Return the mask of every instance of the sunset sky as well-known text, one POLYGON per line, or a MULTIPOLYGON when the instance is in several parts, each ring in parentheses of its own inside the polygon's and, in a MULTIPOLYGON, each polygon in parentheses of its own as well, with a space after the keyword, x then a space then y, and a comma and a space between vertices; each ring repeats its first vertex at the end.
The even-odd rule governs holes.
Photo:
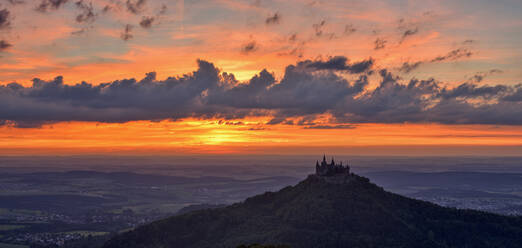
POLYGON ((125 154, 299 154, 324 153, 374 155, 522 155, 522 0, 487 1, 483 0, 431 1, 251 0, 0 0, 0 155, 125 154))

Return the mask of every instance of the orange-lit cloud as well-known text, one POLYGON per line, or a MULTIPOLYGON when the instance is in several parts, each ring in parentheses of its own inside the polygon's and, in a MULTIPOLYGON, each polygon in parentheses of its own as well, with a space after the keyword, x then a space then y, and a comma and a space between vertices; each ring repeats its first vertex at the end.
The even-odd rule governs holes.
MULTIPOLYGON (((13 46, 0 50, 0 84, 5 90, 8 83, 16 82, 24 88, 18 91, 0 91, 1 148, 6 153, 81 153, 143 151, 166 153, 265 153, 282 151, 296 153, 317 147, 416 146, 520 146, 520 110, 522 67, 520 0, 503 5, 493 2, 457 1, 391 1, 376 0, 361 2, 340 1, 253 1, 231 0, 209 1, 146 1, 146 5, 129 8, 124 1, 92 0, 94 15, 89 21, 78 21, 77 16, 83 12, 71 1, 55 9, 36 12, 36 2, 30 1, 18 5, 3 4, 1 8, 9 10, 9 27, 1 30, 0 38, 13 46), (233 101, 234 94, 224 94, 228 99, 212 104, 202 101, 196 110, 190 104, 160 112, 164 105, 152 104, 139 91, 130 103, 106 103, 102 93, 95 99, 63 98, 63 92, 34 91, 31 80, 35 77, 50 83, 55 76, 64 76, 63 84, 73 86, 85 81, 91 87, 124 79, 143 78, 146 73, 156 72, 156 83, 198 70, 196 59, 208 61, 237 80, 227 79, 200 90, 190 100, 208 100, 214 86, 225 92, 239 85, 248 85, 248 80, 265 69, 275 77, 271 92, 251 95, 254 103, 233 101), (338 81, 351 86, 362 76, 366 83, 361 91, 333 99, 319 94, 323 88, 316 82, 285 84, 286 69, 303 61, 326 61, 335 56, 346 56, 350 63, 372 59, 372 72, 352 74, 334 69, 300 76, 321 78, 325 87, 338 81), (438 89, 420 93, 427 88, 412 86, 417 92, 407 91, 409 82, 432 83, 438 89), (36 121, 35 127, 43 123, 43 128, 14 128, 11 123, 36 121), (471 55, 438 60, 453 51, 466 51, 471 55), (382 68, 392 75, 394 83, 387 84, 379 72, 382 68), (122 40, 121 35, 127 25, 132 26, 132 38, 122 40), (218 124, 220 119, 233 118, 237 125, 218 124), (139 25, 144 17, 155 18, 150 26, 139 25), (279 21, 269 24, 265 21, 276 13, 279 21), (385 41, 381 49, 375 49, 375 40, 385 41), (327 103, 324 109, 315 97, 314 93, 327 103), (484 80, 472 81, 475 75, 483 76, 484 80), (407 64, 412 70, 400 70, 407 64), (42 94, 36 97, 26 92, 42 94), (52 99, 61 93, 62 99, 52 99)), ((173 100, 166 95, 163 101, 173 100)))
MULTIPOLYGON (((194 69, 192 61, 199 58, 212 61, 225 70, 235 73, 239 79, 248 79, 256 72, 266 68, 281 76, 285 66, 299 59, 312 58, 320 56, 346 55, 355 60, 373 57, 385 68, 398 67, 404 62, 426 59, 446 53, 457 48, 465 40, 475 40, 472 50, 477 50, 471 58, 465 61, 481 63, 480 68, 460 66, 458 74, 453 72, 455 62, 427 67, 409 76, 435 77, 448 81, 464 80, 462 75, 490 69, 503 69, 508 61, 514 61, 522 52, 514 52, 505 45, 519 44, 516 37, 508 38, 493 30, 482 32, 483 25, 474 25, 479 22, 489 25, 497 19, 489 17, 494 13, 478 12, 474 15, 466 14, 467 10, 458 4, 446 4, 439 2, 417 4, 410 1, 395 5, 385 1, 372 1, 365 3, 355 3, 343 1, 319 2, 295 1, 291 2, 277 1, 272 3, 235 1, 230 0, 205 3, 165 2, 148 1, 139 14, 129 12, 123 2, 98 0, 93 2, 97 20, 87 26, 74 20, 81 11, 71 4, 46 13, 34 12, 35 6, 29 3, 9 7, 13 14, 12 29, 7 32, 4 38, 15 45, 5 52, 0 71, 0 79, 4 84, 13 81, 24 84, 34 77, 49 79, 61 74, 73 83, 84 80, 96 84, 122 77, 136 77, 155 70, 160 77, 174 75, 194 69), (140 28, 139 24, 143 16, 155 16, 159 21, 149 29, 140 28), (119 39, 125 24, 133 24, 133 39, 126 42, 119 39), (241 46, 251 40, 255 41, 259 49, 247 55, 241 53, 241 46), (266 18, 275 12, 280 13, 281 21, 276 25, 265 25, 266 18), (379 37, 388 41, 385 49, 374 51, 373 42, 379 37), (402 41, 401 36, 408 27, 419 31, 402 41), (88 48, 76 44, 80 40, 91 40, 89 44, 99 44, 88 48), (313 25, 323 22, 321 36, 317 36, 313 25), (350 24, 356 31, 346 36, 344 28, 350 24), (107 72, 98 69, 108 67, 114 69, 107 72), (163 5, 167 8, 164 14, 159 14, 163 5), (73 33, 80 30, 85 31, 78 36, 73 33), (13 68, 13 63, 26 70, 13 68), (110 11, 102 11, 106 6, 110 6, 110 11), (293 34, 297 39, 290 41, 293 34)), ((504 69, 503 80, 515 83, 520 75, 515 71, 504 69)), ((519 29, 521 21, 514 19, 510 22, 502 22, 502 27, 513 30, 519 29)), ((506 19, 510 15, 503 15, 499 19, 506 19)))

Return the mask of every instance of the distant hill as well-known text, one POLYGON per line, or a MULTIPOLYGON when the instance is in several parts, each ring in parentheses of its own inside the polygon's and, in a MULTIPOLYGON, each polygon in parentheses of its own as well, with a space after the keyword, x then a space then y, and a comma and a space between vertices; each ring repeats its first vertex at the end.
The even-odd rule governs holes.
POLYGON ((434 204, 405 197, 385 191, 365 178, 353 174, 349 175, 344 174, 327 177, 312 175, 295 186, 289 186, 275 193, 269 192, 247 199, 243 202, 222 208, 198 210, 152 223, 114 237, 105 244, 105 248, 160 247, 233 247, 254 244, 287 245, 294 248, 345 247, 522 247, 522 218, 503 216, 471 210, 460 210, 442 207, 434 204))
POLYGON ((180 215, 195 211, 200 210, 207 209, 222 208, 227 206, 223 204, 213 205, 215 204, 193 204, 195 205, 190 205, 182 208, 176 212, 176 215, 180 215))
POLYGON ((426 187, 435 188, 443 186, 443 187, 458 188, 462 189, 466 188, 474 190, 485 190, 487 191, 493 189, 500 191, 508 191, 506 192, 522 188, 522 173, 500 173, 451 171, 441 172, 419 172, 397 171, 380 171, 378 172, 373 172, 365 173, 365 176, 371 178, 374 182, 387 188, 391 187, 395 188, 403 186, 409 186, 414 185, 418 187, 426 187))

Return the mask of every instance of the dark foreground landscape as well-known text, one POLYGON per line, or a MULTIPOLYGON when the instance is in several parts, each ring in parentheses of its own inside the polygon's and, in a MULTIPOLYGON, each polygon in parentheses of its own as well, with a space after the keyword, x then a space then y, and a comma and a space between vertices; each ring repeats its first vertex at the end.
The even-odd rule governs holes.
POLYGON ((243 202, 221 208, 200 210, 154 222, 117 236, 105 243, 104 248, 157 247, 234 247, 251 244, 284 245, 290 247, 522 247, 522 218, 504 216, 472 210, 462 210, 443 207, 423 201, 408 198, 389 192, 370 182, 367 178, 347 173, 336 173, 332 175, 311 175, 297 185, 287 187, 275 193, 269 192, 249 198, 243 202))
POLYGON ((522 212, 522 172, 520 158, 451 158, 355 157, 351 159, 352 170, 361 176, 352 175, 342 168, 329 174, 328 163, 317 171, 323 176, 311 176, 299 184, 300 178, 305 178, 315 169, 309 164, 315 157, 299 157, 249 158, 207 158, 208 162, 188 158, 185 166, 179 158, 141 158, 105 158, 101 161, 87 158, 35 158, 34 162, 26 158, 5 158, 0 173, 0 248, 57 247, 98 248, 104 246, 127 247, 126 240, 145 247, 165 246, 173 238, 183 237, 190 247, 206 246, 203 240, 214 243, 211 247, 243 245, 249 247, 255 244, 302 247, 290 238, 294 235, 315 239, 323 245, 329 240, 337 240, 347 235, 361 246, 376 246, 384 241, 400 244, 397 233, 414 237, 413 241, 435 240, 423 246, 455 244, 452 235, 461 238, 459 242, 475 241, 474 235, 478 235, 493 247, 503 247, 494 242, 510 240, 507 247, 517 247, 518 241, 512 241, 505 231, 521 225, 512 225, 513 220, 518 221, 522 212), (161 230, 155 235, 145 235, 145 240, 139 233, 156 225, 161 230), (490 233, 488 222, 497 223, 502 228, 490 233), (179 218, 194 224, 182 223, 184 232, 177 229, 179 218), (459 235, 455 230, 462 227, 467 233, 459 235), (469 216, 473 216, 463 220, 456 215, 469 216), (477 224, 478 231, 467 226, 477 224), (424 219, 424 213, 432 214, 430 218, 424 219), (71 167, 84 169, 70 172, 71 167), (379 187, 396 194, 382 192, 379 187), (499 237, 491 236, 496 232, 501 233, 499 237), (445 237, 453 240, 446 243, 445 237), (158 235, 168 235, 166 239, 158 235), (343 180, 331 180, 339 177, 343 180))

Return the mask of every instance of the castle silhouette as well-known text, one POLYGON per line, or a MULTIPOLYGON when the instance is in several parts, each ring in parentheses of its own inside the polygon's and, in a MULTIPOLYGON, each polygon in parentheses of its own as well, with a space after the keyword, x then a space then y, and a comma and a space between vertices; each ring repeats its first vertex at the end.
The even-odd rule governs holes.
POLYGON ((327 163, 325 154, 321 163, 320 165, 318 161, 316 161, 316 175, 321 176, 332 176, 338 174, 350 174, 350 169, 349 165, 343 166, 342 161, 340 164, 336 164, 332 156, 332 158, 331 163, 327 163))

